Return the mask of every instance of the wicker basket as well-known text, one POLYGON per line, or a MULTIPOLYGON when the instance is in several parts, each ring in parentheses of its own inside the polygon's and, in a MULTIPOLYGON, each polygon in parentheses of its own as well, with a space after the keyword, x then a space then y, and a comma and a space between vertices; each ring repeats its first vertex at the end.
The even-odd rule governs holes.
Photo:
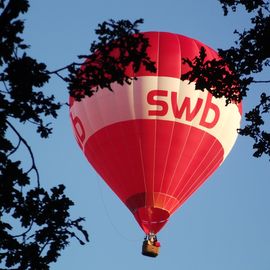
POLYGON ((146 256, 153 257, 154 257, 158 256, 159 252, 159 247, 158 247, 154 245, 150 242, 148 241, 144 241, 143 243, 142 250, 142 254, 146 256))

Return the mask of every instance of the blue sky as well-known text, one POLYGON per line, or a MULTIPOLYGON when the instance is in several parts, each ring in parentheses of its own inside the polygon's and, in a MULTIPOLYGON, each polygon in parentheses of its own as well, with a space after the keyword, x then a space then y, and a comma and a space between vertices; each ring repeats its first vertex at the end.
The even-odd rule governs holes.
MULTIPOLYGON (((270 270, 270 197, 269 162, 267 158, 256 159, 252 157, 252 142, 247 138, 239 137, 230 155, 219 169, 175 214, 158 236, 162 246, 160 256, 154 259, 140 255, 141 245, 144 235, 130 213, 102 181, 85 159, 74 139, 69 121, 68 108, 64 108, 56 121, 53 121, 54 133, 49 140, 37 139, 34 131, 22 128, 25 137, 29 140, 36 155, 36 161, 40 171, 42 184, 48 188, 61 183, 66 185, 68 194, 77 205, 72 208, 73 217, 82 216, 86 218, 85 226, 90 234, 90 243, 82 247, 74 240, 64 252, 58 262, 52 265, 52 270, 71 269, 104 269, 109 267, 115 269, 148 269, 152 267, 157 270, 161 269, 210 270, 256 270, 270 270)), ((232 45, 234 38, 233 32, 235 28, 242 29, 249 24, 246 15, 242 12, 225 17, 218 1, 214 0, 169 0, 165 1, 139 0, 135 2, 119 0, 112 1, 106 0, 93 1, 81 0, 58 0, 36 1, 30 0, 31 7, 29 13, 25 15, 26 28, 24 36, 26 43, 31 44, 29 53, 48 64, 49 69, 53 70, 77 60, 77 55, 87 53, 90 43, 95 39, 94 30, 99 22, 109 19, 135 19, 144 18, 145 22, 141 27, 141 31, 167 31, 186 35, 197 39, 215 49, 228 47, 232 45)), ((49 93, 54 93, 60 101, 66 102, 68 98, 66 86, 59 78, 54 78, 46 88, 49 93)), ((252 93, 244 102, 244 111, 248 110, 259 98, 252 93)), ((264 89, 262 84, 259 89, 264 89)))

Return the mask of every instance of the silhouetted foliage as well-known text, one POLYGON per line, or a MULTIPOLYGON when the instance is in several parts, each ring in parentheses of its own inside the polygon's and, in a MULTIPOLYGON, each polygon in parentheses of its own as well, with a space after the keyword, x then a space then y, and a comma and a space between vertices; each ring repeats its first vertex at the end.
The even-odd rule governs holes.
MULTIPOLYGON (((269 85, 270 81, 269 77, 264 80, 256 80, 256 75, 266 70, 269 71, 270 61, 270 2, 263 0, 219 0, 224 11, 224 16, 228 15, 229 9, 236 13, 238 5, 242 5, 248 13, 250 13, 251 28, 242 32, 234 30, 238 38, 235 42, 235 45, 226 50, 219 49, 218 51, 221 58, 210 61, 206 61, 205 49, 201 47, 200 55, 194 59, 184 59, 183 61, 189 65, 191 70, 182 76, 182 79, 187 79, 196 83, 196 89, 206 89, 211 92, 214 96, 226 98, 227 104, 233 102, 241 102, 243 98, 247 96, 252 86, 256 83, 263 83, 269 85)), ((245 114, 246 121, 249 122, 244 128, 239 130, 239 134, 251 137, 254 141, 253 147, 255 150, 254 156, 259 157, 263 154, 270 155, 270 136, 269 127, 267 128, 263 119, 269 119, 270 114, 269 107, 270 95, 263 92, 267 90, 265 90, 258 94, 261 95, 260 103, 253 109, 249 112, 245 114)))
POLYGON ((255 140, 253 147, 256 151, 254 152, 254 156, 259 157, 263 155, 261 154, 266 154, 270 156, 270 133, 269 133, 262 129, 262 127, 264 127, 265 122, 263 119, 263 115, 268 114, 269 116, 270 110, 270 96, 266 96, 266 94, 262 92, 260 99, 260 103, 256 106, 249 112, 245 114, 246 120, 247 121, 251 124, 247 124, 244 128, 239 130, 240 135, 249 136, 255 140))
POLYGON ((148 42, 136 27, 144 20, 138 20, 133 23, 126 20, 104 22, 98 26, 96 33, 99 39, 90 46, 90 55, 83 55, 78 58, 83 59, 82 63, 73 63, 54 71, 48 71, 46 65, 33 58, 27 53, 28 45, 24 44, 21 35, 24 29, 24 23, 20 15, 27 12, 29 7, 29 0, 0 0, 0 99, 0 260, 0 268, 25 270, 32 269, 44 270, 49 268, 50 263, 56 262, 61 252, 69 243, 71 238, 75 238, 82 244, 89 240, 88 234, 81 224, 84 218, 71 219, 69 211, 73 203, 64 193, 65 186, 61 185, 52 188, 48 191, 41 187, 39 171, 36 165, 34 155, 29 144, 19 131, 18 125, 27 123, 35 128, 38 135, 43 138, 47 138, 53 132, 49 120, 57 117, 58 110, 64 105, 55 100, 53 95, 47 96, 41 88, 49 82, 52 75, 57 75, 69 84, 70 95, 79 101, 86 96, 90 96, 99 89, 106 88, 111 89, 111 84, 115 82, 122 84, 131 80, 126 74, 126 69, 131 68, 135 73, 143 64, 147 70, 155 70, 155 65, 149 58, 146 53, 148 42), (14 154, 23 148, 28 152, 31 165, 28 169, 24 168, 23 160, 17 160, 14 154), (69 70, 69 74, 66 78, 60 74, 64 70, 69 70))
POLYGON ((191 82, 195 82, 195 89, 199 90, 203 89, 207 89, 211 94, 217 98, 226 97, 226 103, 228 104, 232 102, 241 102, 243 96, 246 96, 247 86, 250 82, 250 78, 241 80, 239 74, 235 72, 232 72, 227 63, 224 59, 205 60, 207 55, 204 46, 200 50, 200 54, 192 60, 187 58, 183 59, 183 63, 188 64, 191 70, 182 75, 181 80, 188 80, 191 82))
POLYGON ((222 6, 224 13, 225 16, 228 15, 229 9, 230 7, 234 13, 237 9, 237 6, 242 4, 249 13, 259 8, 269 8, 269 4, 267 1, 261 0, 219 0, 219 1, 222 5, 222 6))
POLYGON ((70 219, 69 209, 74 204, 64 193, 65 186, 61 185, 52 188, 48 191, 41 187, 39 174, 35 162, 34 155, 29 144, 18 131, 17 125, 28 123, 36 127, 37 134, 46 139, 52 131, 47 119, 51 117, 56 118, 57 112, 61 107, 60 103, 55 101, 54 96, 49 96, 38 90, 48 83, 50 76, 45 64, 39 62, 27 54, 28 46, 24 44, 21 35, 24 29, 24 22, 19 18, 20 14, 28 11, 29 3, 25 0, 15 0, 5 1, 1 0, 0 5, 1 12, 0 19, 0 79, 1 83, 0 94, 0 226, 0 269, 25 269, 49 269, 49 264, 56 261, 62 249, 66 247, 72 238, 77 238, 81 244, 88 240, 88 235, 81 225, 82 218, 70 219), (14 155, 22 146, 26 147, 32 164, 29 169, 25 169, 21 160, 16 160, 14 155), (78 237, 77 232, 82 233, 84 241, 78 237), (13 138, 12 132, 17 136, 17 141, 13 138))
POLYGON ((130 83, 132 79, 128 74, 126 69, 131 68, 133 72, 137 72, 142 65, 147 70, 155 72, 155 63, 148 57, 146 50, 149 45, 148 39, 144 38, 137 28, 139 24, 143 23, 142 18, 132 23, 127 20, 123 20, 117 21, 111 20, 98 25, 96 32, 98 36, 98 42, 93 42, 90 48, 90 55, 82 55, 78 57, 84 60, 84 64, 81 69, 81 63, 76 69, 76 64, 69 66, 69 77, 64 79, 69 83, 69 94, 77 100, 81 100, 84 96, 91 96, 100 89, 105 88, 112 91, 111 84, 115 82, 122 85, 125 83, 130 83))

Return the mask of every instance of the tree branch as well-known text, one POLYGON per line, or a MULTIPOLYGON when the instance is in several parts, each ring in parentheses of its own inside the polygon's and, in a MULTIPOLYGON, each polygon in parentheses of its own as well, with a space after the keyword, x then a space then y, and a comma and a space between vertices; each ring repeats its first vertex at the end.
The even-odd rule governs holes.
POLYGON ((10 156, 17 151, 20 146, 21 142, 21 141, 20 137, 17 144, 17 146, 12 149, 12 151, 6 156, 9 157, 10 156))
POLYGON ((32 161, 32 165, 30 169, 26 172, 27 174, 32 170, 34 170, 36 174, 37 178, 37 184, 39 189, 40 185, 40 178, 38 170, 36 166, 36 165, 33 153, 31 148, 27 142, 21 135, 13 125, 7 120, 6 121, 8 125, 14 132, 18 137, 20 141, 24 144, 28 151, 30 155, 32 161))
POLYGON ((15 238, 27 236, 25 235, 29 232, 30 232, 34 223, 34 221, 32 218, 31 223, 32 224, 30 224, 28 229, 24 232, 20 234, 16 235, 11 236, 14 238, 15 238))
POLYGON ((74 62, 70 64, 56 70, 52 71, 48 71, 47 74, 52 75, 50 74, 55 74, 67 69, 68 69, 73 66, 80 66, 84 63, 78 63, 74 62))
POLYGON ((80 66, 84 63, 78 63, 74 62, 70 64, 56 70, 52 71, 48 71, 47 73, 48 75, 52 75, 53 74, 57 76, 65 82, 67 82, 67 79, 59 73, 62 71, 67 70, 68 70, 73 67, 76 66, 80 66))
POLYGON ((250 83, 270 83, 270 80, 254 80, 250 83))

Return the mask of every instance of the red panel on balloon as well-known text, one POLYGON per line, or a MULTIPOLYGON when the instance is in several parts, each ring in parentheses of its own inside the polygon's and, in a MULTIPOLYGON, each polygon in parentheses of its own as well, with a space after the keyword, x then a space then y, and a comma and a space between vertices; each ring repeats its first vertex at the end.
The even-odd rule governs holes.
POLYGON ((197 128, 184 124, 160 120, 133 120, 114 124, 100 130, 90 137, 85 146, 85 154, 91 164, 111 188, 126 205, 134 215, 139 224, 147 234, 150 231, 157 232, 163 227, 171 214, 207 179, 223 160, 223 149, 220 143, 211 135, 197 128))

